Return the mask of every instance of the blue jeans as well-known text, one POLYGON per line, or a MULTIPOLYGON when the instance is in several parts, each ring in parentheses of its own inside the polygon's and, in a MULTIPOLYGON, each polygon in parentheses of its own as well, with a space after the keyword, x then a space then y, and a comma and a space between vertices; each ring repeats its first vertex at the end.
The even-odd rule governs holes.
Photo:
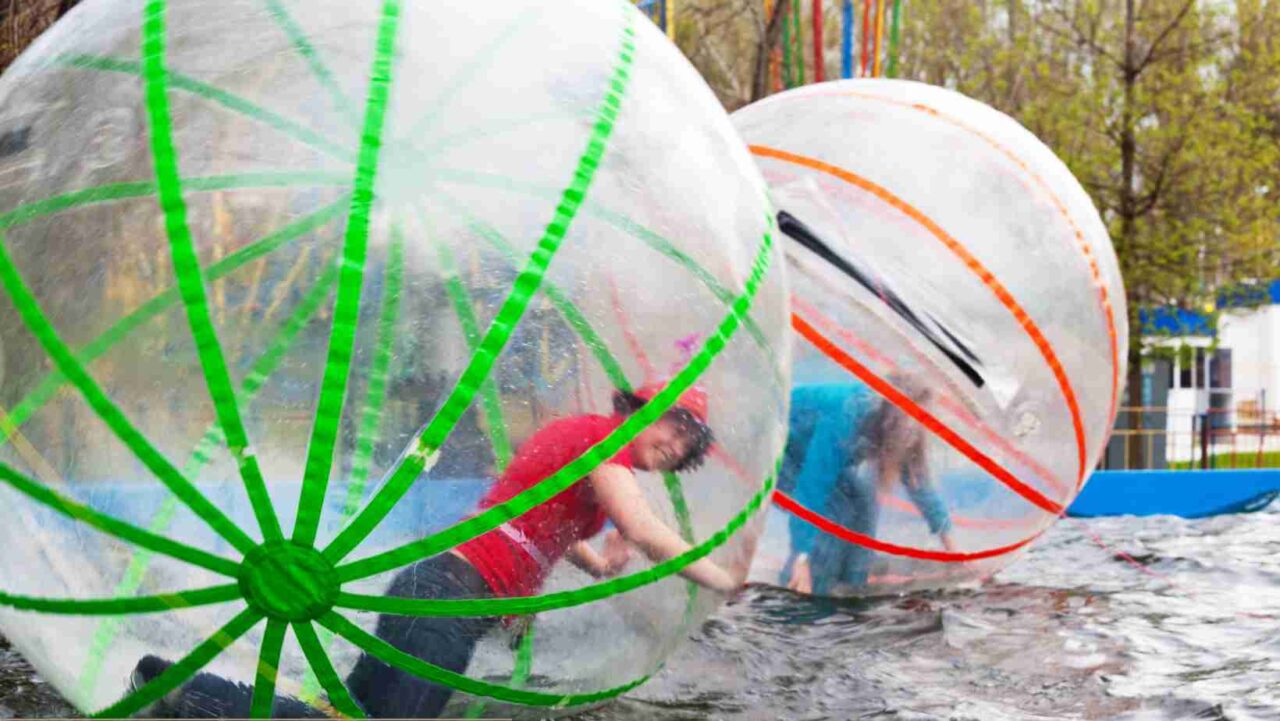
MULTIPOLYGON (((383 614, 378 619, 376 635, 402 651, 455 673, 464 673, 479 641, 500 619, 493 617, 411 617, 383 614)), ((453 692, 453 688, 437 685, 364 653, 346 681, 352 695, 371 718, 435 718, 442 712, 453 692)), ((398 597, 436 599, 489 597, 493 594, 473 566, 450 554, 442 554, 405 568, 395 578, 386 595, 398 597)))
MULTIPOLYGON (((500 620, 492 617, 408 617, 384 614, 378 618, 376 635, 400 650, 455 673, 464 673, 480 639, 500 620)), ((365 654, 360 657, 345 685, 370 718, 438 718, 452 695, 453 689, 431 683, 365 654)), ((199 673, 179 690, 156 703, 148 715, 159 718, 250 718, 253 687, 208 673, 199 673)), ((454 555, 441 554, 399 571, 386 595, 411 598, 440 599, 493 597, 490 588, 474 568, 454 555)), ((273 704, 274 718, 328 718, 326 714, 293 697, 277 696, 273 704)), ((148 681, 172 665, 152 655, 141 660, 136 670, 148 681)))
MULTIPOLYGON (((854 590, 866 587, 869 567, 875 552, 858 544, 848 542, 830 534, 822 533, 815 540, 810 564, 813 578, 813 594, 828 595, 842 586, 854 590)), ((849 530, 871 537, 876 537, 880 512, 873 466, 868 465, 845 468, 828 498, 826 510, 827 517, 849 530)), ((910 500, 920 512, 933 535, 950 531, 952 522, 945 503, 931 484, 912 485, 904 482, 904 487, 910 500)))
MULTIPOLYGON (((840 586, 865 587, 873 552, 869 549, 822 532, 816 538, 810 562, 813 580, 813 594, 818 595, 829 595, 840 586)), ((860 473, 857 467, 845 468, 828 499, 826 510, 827 517, 849 530, 871 537, 875 536, 879 518, 879 505, 876 493, 876 484, 870 469, 860 473)))

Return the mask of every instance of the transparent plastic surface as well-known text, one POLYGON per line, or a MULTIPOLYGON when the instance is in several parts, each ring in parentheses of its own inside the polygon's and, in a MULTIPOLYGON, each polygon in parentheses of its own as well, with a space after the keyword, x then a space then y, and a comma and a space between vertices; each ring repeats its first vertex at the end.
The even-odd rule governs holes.
POLYGON ((825 83, 783 93, 736 112, 732 118, 758 161, 778 207, 791 277, 796 345, 790 460, 753 569, 753 579, 830 593, 881 594, 982 579, 1011 561, 1071 503, 1104 449, 1123 387, 1128 337, 1123 283, 1106 229, 1085 191, 1056 156, 1012 118, 954 92, 914 82, 877 79, 825 83), (792 569, 802 552, 810 562, 807 568, 792 569))
MULTIPOLYGON (((333 0, 86 0, 28 50, 0 81, 0 231, 3 445, 0 490, 0 630, 66 696, 86 712, 135 713, 150 699, 126 693, 125 680, 144 654, 181 661, 250 685, 276 664, 275 691, 341 710, 307 646, 310 632, 343 679, 362 651, 330 623, 334 614, 370 634, 378 618, 332 593, 380 597, 405 563, 442 553, 505 519, 457 530, 527 437, 558 418, 612 412, 611 393, 660 381, 666 389, 635 414, 658 414, 687 386, 705 391, 716 448, 701 469, 673 476, 636 471, 654 512, 714 561, 741 557, 784 444, 790 352, 782 259, 764 183, 722 109, 691 66, 629 2, 597 0, 412 3, 333 0), (284 537, 300 548, 258 558, 260 544, 284 537), (267 598, 295 570, 300 598, 267 598), (427 539, 389 563, 365 561, 427 539)), ((560 562, 538 593, 553 594, 513 653, 513 629, 497 624, 482 640, 445 713, 541 717, 607 699, 644 680, 721 598, 673 574, 692 558, 658 570, 637 554, 616 579, 600 580, 560 562)), ((456 609, 458 616, 532 615, 523 611, 456 609)), ((584 473, 618 452, 585 457, 584 473)), ((606 441, 625 444, 644 423, 606 441)))

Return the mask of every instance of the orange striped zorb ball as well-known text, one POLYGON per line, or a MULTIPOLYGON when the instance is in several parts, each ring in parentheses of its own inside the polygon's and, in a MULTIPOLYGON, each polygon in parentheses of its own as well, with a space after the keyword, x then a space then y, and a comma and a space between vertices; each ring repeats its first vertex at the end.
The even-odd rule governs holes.
POLYGON ((819 84, 779 94, 738 111, 732 117, 771 186, 791 275, 795 345, 790 445, 768 526, 752 571, 755 580, 785 584, 795 577, 790 565, 800 553, 808 553, 816 593, 877 594, 943 586, 985 578, 1015 558, 1054 522, 1074 499, 1104 449, 1122 393, 1128 338, 1123 284, 1108 233, 1089 197, 1062 161, 1011 117, 957 93, 912 81, 870 79, 819 84))
POLYGON ((765 183, 715 96, 671 43, 627 0, 501 0, 437 2, 322 0, 86 0, 29 49, 0 79, 0 406, 0 631, 79 709, 110 717, 156 712, 197 669, 257 687, 255 714, 269 712, 272 690, 351 716, 360 712, 342 683, 362 652, 455 691, 445 715, 546 717, 605 701, 641 684, 724 597, 689 584, 676 573, 702 557, 742 567, 783 446, 790 358, 784 266, 765 183), (661 565, 634 557, 617 577, 598 579, 558 562, 537 595, 488 599, 398 599, 393 610, 382 604, 395 573, 526 515, 617 454, 693 388, 716 440, 704 465, 679 475, 636 472, 649 506, 694 549, 661 565), (645 388, 641 409, 535 486, 491 507, 477 505, 527 437, 559 418, 613 412, 613 392, 645 388), (380 611, 411 617, 531 617, 532 626, 495 624, 463 673, 429 665, 373 637, 380 611), (147 654, 175 663, 170 670, 129 690, 125 680, 147 654))

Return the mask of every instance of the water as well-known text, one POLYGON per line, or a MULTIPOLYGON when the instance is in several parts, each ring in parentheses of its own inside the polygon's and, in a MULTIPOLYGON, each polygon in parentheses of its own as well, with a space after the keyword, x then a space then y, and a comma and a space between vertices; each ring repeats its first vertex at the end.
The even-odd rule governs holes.
POLYGON ((754 588, 705 625, 698 637, 671 660, 666 671, 626 700, 588 716, 593 721, 764 720, 859 719, 1022 721, 1033 719, 1114 719, 1130 721, 1181 719, 1280 720, 1280 511, 1190 521, 1176 518, 1063 520, 1026 557, 981 589, 842 603, 801 599, 780 590, 754 588))
MULTIPOLYGON (((586 715, 588 721, 748 721, 852 719, 1024 721, 1039 719, 1113 719, 1125 721, 1280 719, 1280 510, 1191 521, 1176 518, 1063 520, 1019 562, 982 588, 889 599, 838 602, 803 599, 776 589, 752 588, 705 625, 653 681, 624 700, 586 715)), ((14 655, 0 647, 0 715, 61 715, 68 710, 46 686, 36 683, 14 655)))

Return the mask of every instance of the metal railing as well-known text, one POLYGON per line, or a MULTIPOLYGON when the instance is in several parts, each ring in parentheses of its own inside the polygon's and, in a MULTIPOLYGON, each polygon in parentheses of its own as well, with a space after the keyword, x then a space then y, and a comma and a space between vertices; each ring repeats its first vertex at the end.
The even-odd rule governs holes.
POLYGON ((1210 408, 1205 411, 1164 407, 1129 407, 1121 409, 1101 468, 1112 470, 1173 469, 1280 468, 1280 414, 1263 412, 1252 403, 1242 403, 1233 408, 1210 408))

